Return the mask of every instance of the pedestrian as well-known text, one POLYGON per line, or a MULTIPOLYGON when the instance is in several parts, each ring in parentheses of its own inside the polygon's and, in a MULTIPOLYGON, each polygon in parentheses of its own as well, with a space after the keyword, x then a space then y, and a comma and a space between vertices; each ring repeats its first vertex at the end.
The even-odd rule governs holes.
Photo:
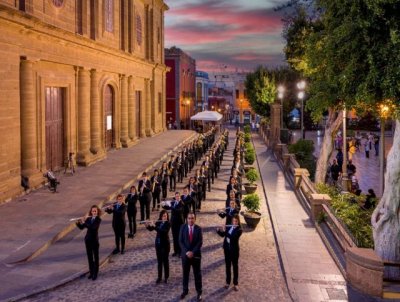
POLYGON ((115 237, 115 242, 116 246, 114 250, 113 249, 113 254, 117 254, 119 253, 124 254, 125 242, 125 238, 126 218, 125 220, 126 207, 122 193, 117 196, 117 202, 107 207, 105 211, 109 214, 113 213, 112 225, 115 237))
POLYGON ((338 181, 341 171, 341 169, 338 164, 336 159, 333 159, 333 162, 330 168, 331 177, 333 181, 333 185, 336 185, 338 181))
POLYGON ((352 160, 353 155, 355 154, 356 150, 355 142, 354 141, 350 141, 349 144, 349 149, 348 154, 349 160, 352 160))
POLYGON ((134 238, 136 231, 137 227, 136 223, 137 209, 136 205, 139 198, 136 187, 135 186, 131 186, 129 194, 126 197, 125 202, 127 205, 127 213, 128 219, 129 231, 128 238, 134 238))
POLYGON ((142 221, 151 219, 150 218, 150 206, 152 199, 152 195, 151 184, 150 180, 149 180, 146 172, 142 172, 142 177, 138 184, 139 192, 140 209, 141 219, 142 221))
POLYGON ((171 256, 177 256, 179 257, 181 250, 179 242, 179 235, 180 229, 184 222, 183 212, 184 210, 184 205, 181 199, 180 193, 179 192, 175 192, 175 196, 169 205, 168 203, 164 203, 162 207, 167 210, 171 210, 171 226, 173 238, 174 252, 171 256))
POLYGON ((349 177, 350 177, 354 174, 356 173, 356 166, 353 164, 351 158, 348 162, 347 167, 347 169, 349 177))
POLYGON ((242 234, 242 230, 240 224, 240 220, 238 214, 237 214, 232 217, 232 225, 228 226, 223 226, 217 229, 217 233, 224 238, 223 246, 225 259, 226 269, 226 283, 225 288, 228 289, 230 285, 231 281, 231 268, 233 268, 233 280, 234 290, 237 291, 239 290, 238 284, 239 270, 238 268, 239 254, 240 249, 239 244, 239 239, 242 234))
POLYGON ((93 205, 90 209, 88 214, 86 215, 76 223, 77 227, 82 230, 82 229, 87 228, 87 232, 85 236, 85 244, 88 261, 89 269, 89 274, 88 279, 92 279, 94 282, 97 278, 99 267, 99 242, 98 231, 100 226, 101 220, 101 210, 97 205, 93 205))
POLYGON ((365 149, 364 147, 365 151, 365 154, 366 158, 369 158, 370 144, 369 140, 368 139, 365 143, 365 149))
POLYGON ((146 222, 146 228, 150 231, 155 230, 157 233, 155 241, 155 245, 158 267, 158 277, 156 281, 157 285, 161 282, 162 278, 162 271, 164 267, 164 282, 167 283, 169 276, 169 258, 170 246, 169 231, 171 227, 169 220, 168 212, 165 210, 161 210, 160 212, 158 221, 154 224, 153 222, 146 222))
POLYGON ((341 149, 338 149, 338 151, 336 157, 337 163, 340 168, 341 169, 342 169, 343 163, 343 153, 341 149))
POLYGON ((256 124, 256 132, 259 133, 259 131, 260 125, 258 121, 256 124))
POLYGON ((377 136, 374 136, 374 142, 375 156, 379 156, 379 136, 375 135, 377 136))
POLYGON ((189 213, 187 219, 188 223, 181 226, 179 236, 179 242, 181 250, 182 265, 183 275, 183 291, 180 297, 183 300, 189 291, 189 280, 190 268, 193 267, 193 271, 195 282, 195 286, 197 294, 197 301, 202 301, 202 285, 201 262, 201 249, 203 242, 203 236, 201 227, 195 224, 195 217, 194 213, 189 213))
POLYGON ((368 191, 368 195, 367 193, 366 198, 363 208, 367 210, 375 207, 376 203, 376 195, 373 189, 371 187, 368 191))

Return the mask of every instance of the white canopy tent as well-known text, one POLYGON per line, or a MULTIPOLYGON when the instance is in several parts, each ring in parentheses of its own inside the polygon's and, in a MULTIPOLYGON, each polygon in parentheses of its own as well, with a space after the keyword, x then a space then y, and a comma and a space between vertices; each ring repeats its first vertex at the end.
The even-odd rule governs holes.
POLYGON ((197 121, 212 122, 216 122, 220 121, 223 117, 223 115, 222 115, 216 111, 202 111, 191 117, 191 120, 197 121))

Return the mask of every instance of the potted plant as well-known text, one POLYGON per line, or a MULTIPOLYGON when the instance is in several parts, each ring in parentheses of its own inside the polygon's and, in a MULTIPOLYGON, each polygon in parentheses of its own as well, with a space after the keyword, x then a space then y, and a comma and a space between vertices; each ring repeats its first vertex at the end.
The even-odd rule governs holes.
POLYGON ((256 194, 249 194, 242 199, 242 203, 247 209, 243 214, 245 220, 248 226, 254 229, 255 229, 261 219, 261 213, 257 211, 261 210, 260 209, 260 197, 256 194))
POLYGON ((255 154, 254 150, 247 150, 245 153, 244 158, 246 163, 252 165, 254 163, 255 159, 255 154))
POLYGON ((243 128, 244 133, 250 133, 251 132, 251 128, 250 125, 245 125, 243 128))
POLYGON ((247 143, 250 142, 251 138, 251 137, 250 133, 245 133, 244 137, 244 141, 247 143))
POLYGON ((246 192, 247 194, 251 194, 255 192, 257 189, 257 184, 253 183, 259 179, 259 175, 256 169, 252 168, 253 169, 249 169, 246 173, 246 178, 249 182, 250 183, 245 183, 243 184, 246 192))

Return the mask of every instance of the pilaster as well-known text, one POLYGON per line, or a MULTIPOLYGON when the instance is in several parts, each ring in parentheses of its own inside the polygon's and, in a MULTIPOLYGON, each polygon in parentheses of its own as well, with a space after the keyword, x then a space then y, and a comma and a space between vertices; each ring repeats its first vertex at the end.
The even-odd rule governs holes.
POLYGON ((122 74, 121 79, 121 124, 120 122, 121 128, 121 133, 120 140, 123 148, 124 147, 128 147, 129 140, 128 135, 128 83, 127 85, 128 80, 126 76, 122 74))
POLYGON ((80 67, 78 77, 78 151, 76 160, 78 164, 86 166, 89 164, 91 156, 90 149, 90 127, 91 123, 90 108, 90 93, 91 89, 90 82, 90 71, 80 67))

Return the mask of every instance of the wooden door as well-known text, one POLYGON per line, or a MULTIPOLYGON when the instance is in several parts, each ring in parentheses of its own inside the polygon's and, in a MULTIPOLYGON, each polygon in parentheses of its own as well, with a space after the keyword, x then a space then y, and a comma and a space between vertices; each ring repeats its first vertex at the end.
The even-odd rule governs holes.
POLYGON ((136 111, 135 115, 136 119, 136 136, 139 137, 140 137, 140 130, 141 132, 140 125, 141 123, 140 118, 140 113, 141 107, 140 109, 141 99, 141 91, 136 91, 135 96, 135 100, 136 104, 135 105, 136 111))
POLYGON ((105 149, 108 150, 112 149, 114 146, 114 120, 113 115, 114 95, 112 87, 108 84, 105 89, 104 98, 104 111, 105 139, 105 149))
POLYGON ((64 134, 63 111, 63 107, 64 89, 59 87, 45 87, 45 122, 46 144, 46 168, 53 171, 61 169, 64 164, 64 134))

